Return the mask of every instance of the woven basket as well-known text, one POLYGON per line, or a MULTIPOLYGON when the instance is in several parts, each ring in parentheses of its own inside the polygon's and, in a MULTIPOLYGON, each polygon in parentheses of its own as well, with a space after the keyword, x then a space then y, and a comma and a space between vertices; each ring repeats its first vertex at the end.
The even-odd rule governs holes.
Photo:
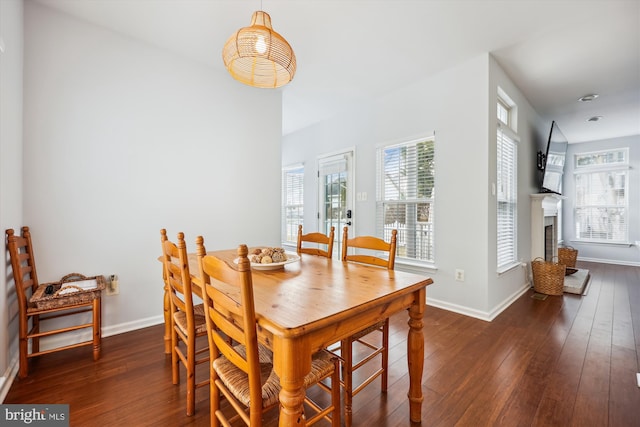
POLYGON ((78 273, 72 273, 63 277, 60 281, 40 284, 30 299, 30 303, 38 309, 51 309, 66 306, 85 303, 101 297, 102 290, 105 289, 106 283, 104 276, 99 276, 87 277, 78 273), (63 284, 71 284, 86 279, 95 279, 97 283, 96 288, 86 290, 72 286, 78 291, 60 295, 58 293, 63 284), (50 294, 45 293, 46 287, 53 284, 54 293, 50 294))
POLYGON ((541 258, 537 258, 531 262, 534 286, 536 292, 548 295, 563 295, 564 281, 566 265, 555 262, 550 262, 546 261, 541 258))
POLYGON ((578 250, 571 247, 558 247, 558 263, 562 264, 568 267, 575 267, 578 253, 578 250))

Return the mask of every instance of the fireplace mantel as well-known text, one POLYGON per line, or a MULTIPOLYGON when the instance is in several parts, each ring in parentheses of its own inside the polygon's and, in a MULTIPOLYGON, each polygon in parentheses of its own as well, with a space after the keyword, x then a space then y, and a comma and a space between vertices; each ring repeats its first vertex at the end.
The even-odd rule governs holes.
POLYGON ((545 259, 545 226, 553 226, 552 237, 552 241, 548 243, 552 249, 552 256, 557 258, 558 234, 558 206, 563 197, 554 193, 531 194, 531 259, 533 260, 539 257, 545 259))

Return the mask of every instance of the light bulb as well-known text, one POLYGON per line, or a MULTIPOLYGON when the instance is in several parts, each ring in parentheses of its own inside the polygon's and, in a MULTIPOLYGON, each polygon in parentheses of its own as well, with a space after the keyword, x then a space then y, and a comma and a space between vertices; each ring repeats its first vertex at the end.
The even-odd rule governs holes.
POLYGON ((257 40, 255 46, 257 52, 261 54, 263 54, 266 52, 267 48, 264 36, 260 35, 257 40))

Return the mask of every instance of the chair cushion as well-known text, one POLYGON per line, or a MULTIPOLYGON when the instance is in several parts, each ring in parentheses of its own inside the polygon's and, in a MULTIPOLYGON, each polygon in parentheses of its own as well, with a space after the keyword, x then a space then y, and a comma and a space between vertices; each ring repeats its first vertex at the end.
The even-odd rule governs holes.
MULTIPOLYGON (((250 395, 248 377, 246 373, 237 367, 225 357, 222 356, 213 361, 213 367, 223 383, 237 399, 247 407, 250 403, 250 395)), ((278 376, 273 369, 272 354, 270 350, 259 344, 260 369, 261 373, 263 407, 268 407, 277 404, 279 400, 280 385, 278 376)), ((334 370, 333 355, 323 350, 313 355, 311 370, 309 374, 305 377, 304 384, 305 389, 309 387, 328 375, 334 370)), ((236 346, 235 350, 244 357, 246 357, 244 346, 236 346)))
MULTIPOLYGON (((205 317, 203 304, 199 304, 194 306, 194 316, 195 330, 196 336, 207 332, 206 327, 206 321, 205 317)), ((186 313, 182 311, 177 311, 179 312, 174 313, 174 319, 176 324, 185 335, 188 335, 187 326, 187 318, 186 313)))

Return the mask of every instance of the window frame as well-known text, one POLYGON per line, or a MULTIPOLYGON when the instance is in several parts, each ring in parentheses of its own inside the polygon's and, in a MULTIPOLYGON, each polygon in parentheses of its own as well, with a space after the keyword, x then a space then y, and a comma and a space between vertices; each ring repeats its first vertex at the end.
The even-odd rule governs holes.
POLYGON ((518 151, 519 139, 509 126, 503 125, 499 122, 497 127, 496 138, 496 258, 497 273, 502 273, 511 269, 519 264, 518 256, 518 151), (501 221, 504 217, 511 222, 507 225, 509 237, 503 239, 504 234, 501 230, 501 221), (512 154, 505 159, 503 155, 504 151, 502 147, 503 142, 513 145, 510 150, 512 154), (507 169, 501 168, 503 160, 512 162, 507 169), (507 172, 507 182, 503 183, 501 178, 507 172), (507 211, 502 207, 506 204, 508 212, 506 218, 502 213, 507 211), (509 255, 500 255, 506 251, 503 249, 506 244, 509 255), (504 187, 508 187, 505 193, 504 187))
POLYGON ((297 231, 298 225, 303 225, 304 219, 304 183, 305 165, 301 163, 286 166, 282 168, 281 183, 282 188, 281 213, 281 239, 284 244, 297 244, 297 231), (288 179, 294 175, 301 176, 300 182, 296 186, 289 185, 292 180, 288 179), (297 210, 298 221, 290 221, 289 211, 297 210), (297 203, 290 203, 294 198, 297 203))
POLYGON ((497 106, 497 115, 498 121, 508 127, 511 127, 511 108, 505 101, 498 97, 497 106), (506 116, 506 120, 503 120, 501 110, 503 111, 506 116))
MULTIPOLYGON (((573 157, 574 165, 574 190, 575 194, 573 210, 574 224, 574 241, 582 243, 607 244, 615 245, 624 244, 629 244, 629 188, 630 178, 629 147, 575 153, 573 157), (601 174, 616 174, 624 177, 621 187, 624 193, 621 199, 617 197, 617 201, 621 200, 623 204, 609 203, 584 203, 580 195, 584 186, 579 188, 582 180, 578 177, 585 177, 592 179, 601 174), (581 223, 579 219, 584 218, 578 211, 586 209, 603 210, 607 211, 607 227, 601 231, 592 231, 590 236, 582 237, 581 223), (594 164, 579 164, 579 157, 590 157, 611 154, 611 161, 606 161, 594 164), (622 211, 622 230, 617 231, 613 230, 614 226, 611 221, 611 215, 609 211, 622 211), (612 237, 592 237, 597 233, 605 233, 612 237), (622 160, 616 159, 614 153, 621 155, 622 160)), ((596 188, 588 188, 588 194, 601 194, 606 190, 619 191, 614 187, 596 188)), ((590 220, 597 215, 586 215, 590 220)))
MULTIPOLYGON (((396 257, 396 262, 401 264, 435 268, 435 233, 436 201, 435 191, 436 185, 435 165, 436 157, 436 143, 435 134, 406 141, 386 144, 377 148, 376 157, 377 161, 376 174, 377 180, 376 203, 376 227, 378 236, 388 241, 393 227, 386 229, 385 224, 385 215, 389 206, 413 205, 412 209, 406 211, 405 215, 414 217, 413 224, 405 224, 405 228, 398 227, 398 237, 396 257), (417 172, 404 178, 405 185, 416 187, 405 191, 405 193, 416 191, 415 197, 388 197, 386 184, 385 155, 393 150, 416 149, 420 143, 431 144, 431 147, 424 147, 433 154, 422 160, 429 163, 431 183, 431 197, 421 197, 417 194, 419 185, 418 164, 421 160, 416 158, 415 164, 403 165, 405 171, 409 168, 417 172), (425 215, 425 208, 428 221, 419 221, 420 215, 425 215), (419 210, 421 205, 423 210, 419 210), (409 256, 410 252, 414 256, 409 256)), ((397 172, 400 173, 401 166, 399 163, 397 172)))

